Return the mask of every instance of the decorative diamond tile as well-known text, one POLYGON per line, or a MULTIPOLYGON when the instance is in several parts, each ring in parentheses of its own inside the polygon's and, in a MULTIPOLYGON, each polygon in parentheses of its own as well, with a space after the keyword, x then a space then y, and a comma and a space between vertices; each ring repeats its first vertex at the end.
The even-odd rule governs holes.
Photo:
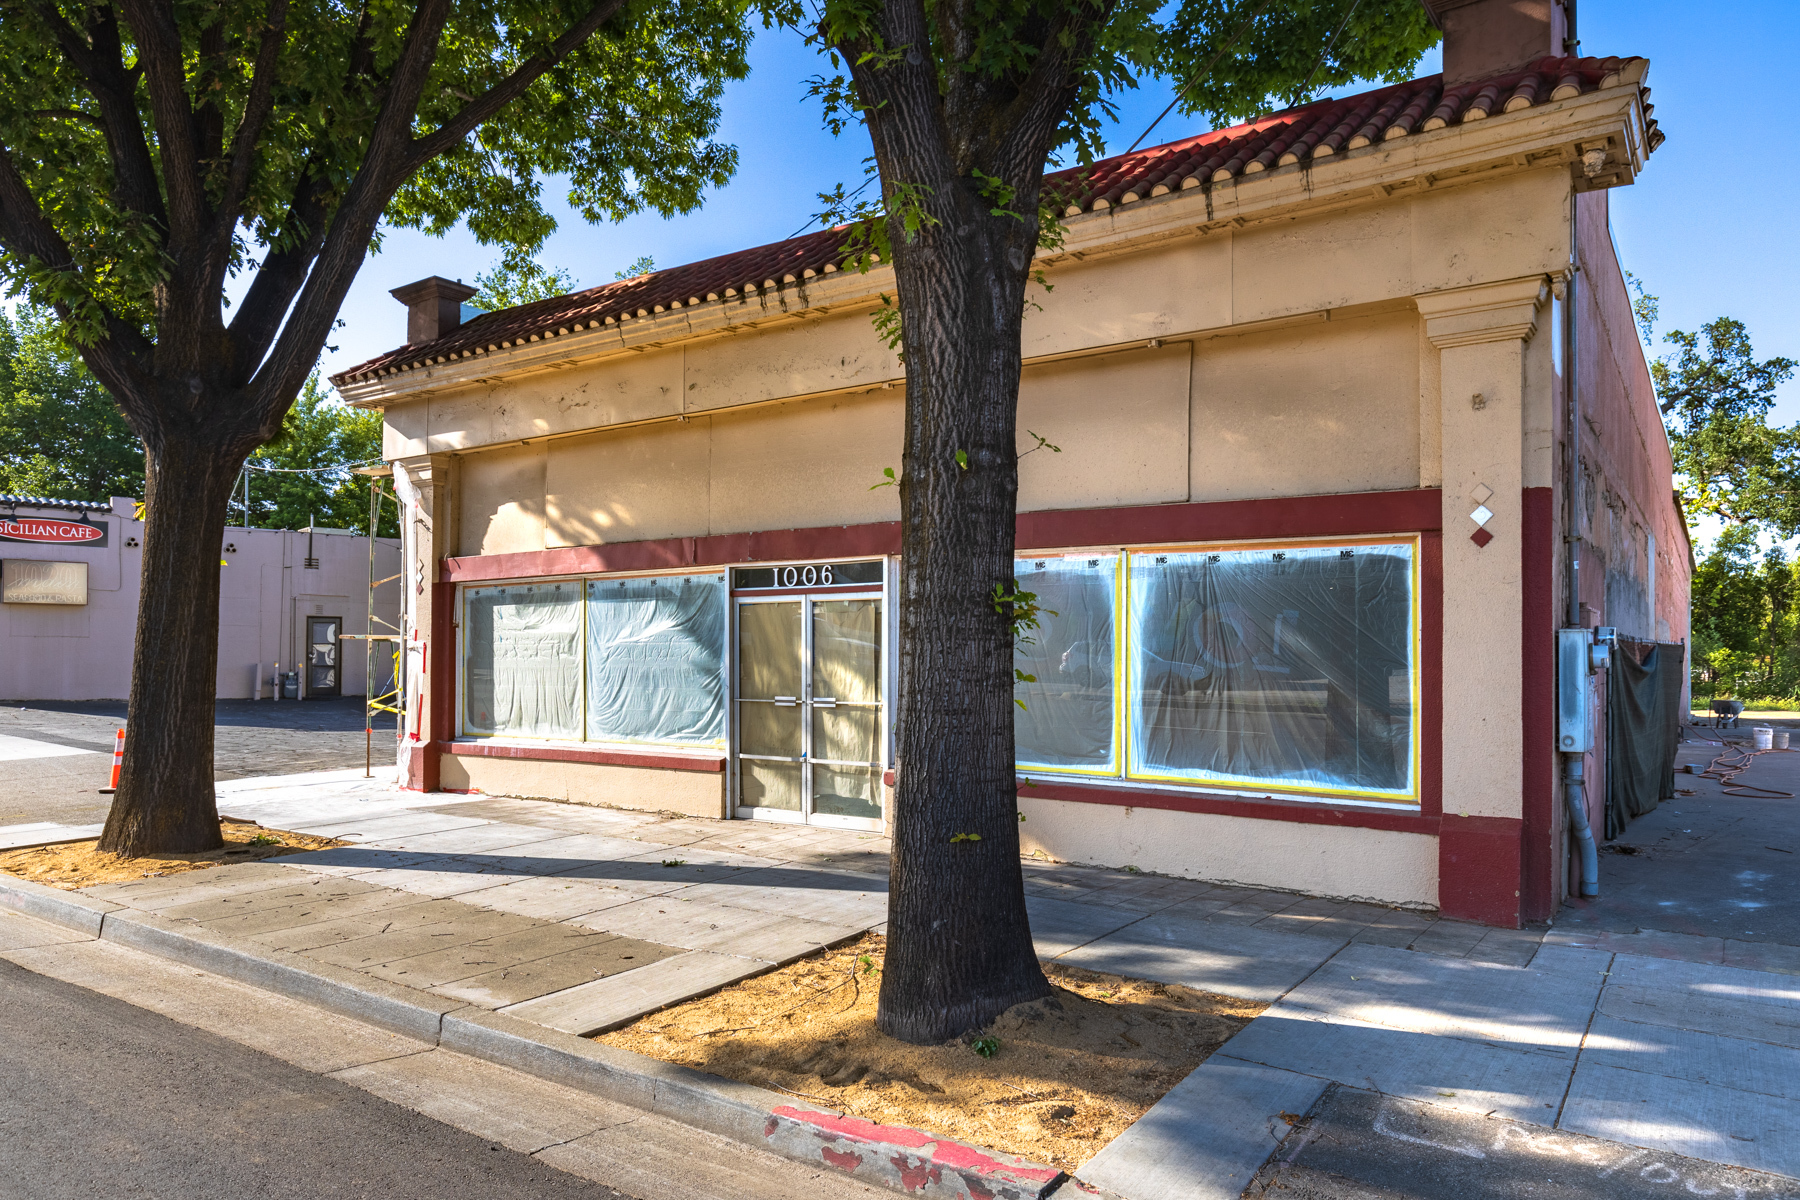
POLYGON ((1479 525, 1485 525, 1494 515, 1493 511, 1484 504, 1479 506, 1470 513, 1470 517, 1479 525))
POLYGON ((1484 528, 1478 528, 1471 536, 1471 540, 1475 542, 1478 547, 1485 547, 1488 543, 1494 539, 1495 535, 1484 528))
POLYGON ((1491 488, 1484 484, 1477 484, 1469 495, 1479 504, 1485 504, 1494 494, 1491 488))

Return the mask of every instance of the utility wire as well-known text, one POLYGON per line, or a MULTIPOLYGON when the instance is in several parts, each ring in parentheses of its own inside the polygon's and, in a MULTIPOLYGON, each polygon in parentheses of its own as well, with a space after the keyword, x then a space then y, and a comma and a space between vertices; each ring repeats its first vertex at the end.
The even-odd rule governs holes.
POLYGON ((1275 0, 1265 0, 1262 5, 1213 56, 1203 67, 1185 82, 1168 105, 1123 154, 1131 154, 1182 100, 1190 89, 1201 80, 1224 55, 1232 49, 1243 35, 1273 4, 1275 0))
POLYGON ((1325 48, 1320 55, 1309 74, 1306 82, 1297 94, 1303 96, 1308 95, 1311 90, 1312 80, 1316 76, 1324 61, 1335 47, 1336 42, 1347 26, 1360 4, 1360 0, 1354 0, 1350 8, 1325 48))

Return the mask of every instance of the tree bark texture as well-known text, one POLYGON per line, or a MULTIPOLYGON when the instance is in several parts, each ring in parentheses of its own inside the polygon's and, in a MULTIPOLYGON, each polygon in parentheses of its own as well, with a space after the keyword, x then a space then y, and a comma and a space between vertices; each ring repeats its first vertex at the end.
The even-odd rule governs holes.
POLYGON ((129 857, 150 853, 193 853, 222 847, 214 786, 214 723, 220 602, 221 542, 228 505, 245 454, 194 435, 147 445, 146 514, 140 595, 123 765, 118 788, 98 848, 129 857))
MULTIPOLYGON (((1025 297, 1038 240, 1038 203, 1045 163, 1075 90, 1075 69, 1092 31, 1065 40, 1055 21, 1030 31, 1044 43, 1026 79, 1013 79, 937 65, 927 12, 919 0, 888 0, 862 38, 841 42, 871 134, 885 198, 900 307, 906 374, 906 433, 901 478, 900 679, 888 941, 876 1024, 897 1039, 927 1045, 984 1027, 1013 1005, 1043 997, 1051 991, 1035 955, 1022 886, 1014 747, 1013 607, 995 597, 1013 593, 1017 470, 1016 419, 1025 297), (886 56, 866 53, 878 44, 898 51, 886 56)), ((976 9, 951 5, 934 11, 947 55, 972 56, 982 33, 976 9)))

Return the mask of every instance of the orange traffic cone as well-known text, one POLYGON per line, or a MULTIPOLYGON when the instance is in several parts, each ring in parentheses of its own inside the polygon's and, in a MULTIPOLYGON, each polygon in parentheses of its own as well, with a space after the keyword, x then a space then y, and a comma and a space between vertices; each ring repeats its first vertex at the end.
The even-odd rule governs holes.
POLYGON ((116 794, 121 774, 125 729, 118 729, 116 735, 110 777, 110 786, 98 790, 100 794, 116 794))

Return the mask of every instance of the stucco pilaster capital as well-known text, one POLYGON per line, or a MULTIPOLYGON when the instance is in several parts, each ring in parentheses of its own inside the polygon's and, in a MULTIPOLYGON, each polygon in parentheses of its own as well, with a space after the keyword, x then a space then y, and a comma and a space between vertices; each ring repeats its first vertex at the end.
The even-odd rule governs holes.
POLYGON ((394 464, 404 467, 414 486, 425 487, 443 483, 448 477, 451 455, 442 453, 399 457, 393 460, 394 464))
POLYGON ((1539 310, 1549 297, 1549 279, 1542 274, 1521 278, 1417 295, 1413 298, 1425 323, 1426 335, 1439 349, 1510 340, 1528 340, 1535 332, 1539 310))

